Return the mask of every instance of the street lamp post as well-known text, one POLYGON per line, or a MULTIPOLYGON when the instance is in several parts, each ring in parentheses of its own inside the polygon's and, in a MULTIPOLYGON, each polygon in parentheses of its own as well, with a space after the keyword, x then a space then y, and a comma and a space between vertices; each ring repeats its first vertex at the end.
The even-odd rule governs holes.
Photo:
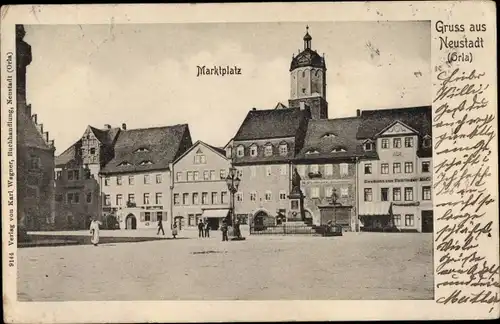
POLYGON ((235 197, 234 199, 235 194, 238 190, 239 185, 241 180, 240 179, 237 174, 237 169, 231 166, 229 170, 228 176, 226 178, 226 183, 228 187, 228 189, 230 193, 230 209, 231 221, 231 225, 233 229, 233 236, 239 238, 241 238, 240 237, 239 233, 236 233, 235 230, 236 217, 235 212, 235 197))

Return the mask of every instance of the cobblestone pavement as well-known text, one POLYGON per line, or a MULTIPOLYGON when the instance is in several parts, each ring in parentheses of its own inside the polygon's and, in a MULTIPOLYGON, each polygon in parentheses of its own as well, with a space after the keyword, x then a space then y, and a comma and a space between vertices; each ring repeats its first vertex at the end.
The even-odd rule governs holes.
POLYGON ((432 234, 410 233, 347 233, 342 237, 309 237, 305 236, 271 237, 249 236, 246 241, 231 242, 221 242, 219 233, 208 239, 165 240, 136 243, 106 244, 95 247, 90 245, 18 249, 18 296, 20 301, 31 301, 150 300, 191 300, 338 299, 433 299, 432 234))

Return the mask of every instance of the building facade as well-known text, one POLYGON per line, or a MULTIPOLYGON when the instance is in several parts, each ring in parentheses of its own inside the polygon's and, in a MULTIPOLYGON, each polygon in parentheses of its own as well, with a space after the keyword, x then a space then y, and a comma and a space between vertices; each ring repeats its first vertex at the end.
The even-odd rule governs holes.
POLYGON ((172 206, 174 220, 177 222, 178 228, 195 228, 200 220, 205 220, 209 223, 211 230, 216 230, 220 227, 221 221, 228 216, 230 205, 230 194, 227 187, 226 180, 230 166, 230 160, 225 155, 224 149, 211 146, 201 141, 197 141, 193 146, 177 159, 174 161, 172 170, 173 192, 172 206))
POLYGON ((165 228, 170 227, 172 220, 171 200, 172 196, 172 162, 192 146, 189 128, 187 124, 171 126, 139 129, 130 129, 121 130, 114 145, 113 158, 101 169, 99 182, 101 190, 103 219, 115 219, 119 228, 125 230, 132 230, 142 228, 156 228, 159 220, 161 220, 165 228))
POLYGON ((24 41, 25 31, 23 25, 16 25, 16 76, 17 80, 16 95, 17 108, 16 110, 17 132, 17 203, 18 231, 23 231, 53 229, 55 220, 54 181, 54 154, 55 150, 54 141, 49 138, 49 133, 43 129, 43 125, 39 123, 37 114, 32 114, 31 105, 27 104, 26 91, 26 68, 32 62, 31 46, 24 41))
POLYGON ((432 134, 431 107, 409 108, 363 111, 357 137, 362 142, 365 155, 358 165, 359 179, 358 183, 359 207, 359 216, 364 230, 392 230, 403 231, 432 232, 433 222, 432 187, 432 134))

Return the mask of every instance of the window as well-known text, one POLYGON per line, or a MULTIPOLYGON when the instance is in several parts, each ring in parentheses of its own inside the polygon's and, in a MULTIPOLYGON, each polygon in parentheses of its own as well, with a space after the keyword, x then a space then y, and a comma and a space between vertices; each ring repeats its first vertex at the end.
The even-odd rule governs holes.
MULTIPOLYGON (((67 172, 67 176, 68 180, 79 180, 79 171, 77 170, 70 170, 67 172)), ((108 184, 109 186, 109 183, 108 184)))
POLYGON ((272 172, 272 167, 270 166, 266 166, 266 176, 271 176, 272 172))
POLYGON ((288 175, 287 174, 287 167, 289 166, 285 165, 281 165, 280 168, 280 174, 284 176, 288 175))
POLYGON ((288 149, 287 144, 280 144, 279 149, 279 151, 280 155, 285 156, 288 154, 288 149))
POLYGON ((149 193, 144 193, 143 198, 143 204, 147 205, 150 204, 150 197, 149 193))
POLYGON ((179 195, 180 194, 176 193, 174 195, 174 205, 180 205, 180 202, 179 195))
POLYGON ((193 181, 193 172, 191 171, 187 171, 187 181, 193 181))
POLYGON ((226 177, 226 171, 225 169, 221 169, 220 172, 220 179, 225 179, 226 177))
POLYGON ((311 190, 311 198, 318 198, 320 197, 319 192, 319 188, 317 187, 312 187, 311 190))
POLYGON ((211 194, 211 198, 212 204, 218 204, 218 196, 217 192, 212 192, 211 194))
POLYGON ((57 180, 61 179, 62 175, 62 171, 56 171, 55 178, 55 180, 57 180))
POLYGON ((121 206, 123 203, 123 198, 122 194, 117 194, 116 197, 116 204, 117 206, 121 206))
POLYGON ((409 187, 406 187, 404 191, 405 195, 405 201, 413 201, 413 188, 409 187))
POLYGON ((265 200, 267 201, 271 201, 272 197, 272 193, 269 191, 268 190, 265 194, 265 200))
POLYGON ((145 212, 144 215, 144 221, 149 222, 151 221, 151 213, 149 212, 145 212))
POLYGON ((118 186, 122 185, 122 176, 117 176, 116 178, 116 182, 118 186))
POLYGON ((382 139, 381 142, 381 148, 384 149, 388 149, 389 147, 389 139, 382 139))
POLYGON ((422 161, 422 171, 423 173, 427 173, 430 172, 430 161, 422 161))
POLYGON ((89 192, 86 194, 86 201, 87 203, 91 203, 92 201, 92 194, 93 193, 89 192))
POLYGON ((413 147, 413 138, 411 137, 405 137, 405 146, 406 148, 410 148, 413 147))
POLYGON ((226 150, 226 156, 227 158, 231 158, 232 156, 232 149, 231 147, 227 147, 226 150))
POLYGON ((284 191, 280 191, 279 195, 279 199, 282 200, 286 200, 286 192, 284 191))
POLYGON ((401 173, 401 163, 397 162, 395 163, 393 163, 393 173, 401 173))
POLYGON ((236 201, 238 202, 242 202, 243 200, 243 193, 241 192, 237 192, 235 195, 236 201))
POLYGON ((387 163, 382 163, 381 166, 381 174, 388 174, 389 172, 389 164, 387 163))
POLYGON ((195 215, 193 214, 188 214, 188 226, 195 226, 197 225, 195 219, 195 215))
POLYGON ((372 189, 370 188, 365 188, 364 191, 364 201, 372 201, 372 189))
POLYGON ((396 226, 400 226, 401 224, 401 215, 393 215, 393 224, 396 226))
POLYGON ((381 201, 388 201, 389 199, 388 194, 389 196, 389 189, 387 188, 381 188, 381 201))
POLYGON ((402 144, 401 138, 394 138, 393 141, 393 147, 396 148, 401 148, 401 144, 402 144))
POLYGON ((256 145, 252 145, 250 148, 250 154, 252 157, 256 157, 258 154, 257 146, 256 145))
MULTIPOLYGON (((107 186, 111 185, 110 184, 110 177, 105 177, 104 185, 107 186)), ((71 179, 70 178, 70 173, 68 173, 68 180, 73 180, 71 179)))
POLYGON ((422 146, 425 148, 427 148, 431 146, 431 137, 427 135, 423 138, 423 141, 422 146))
POLYGON ((150 165, 152 164, 152 162, 148 160, 147 160, 140 162, 140 164, 141 166, 150 165))
POLYGON ((319 166, 317 164, 314 164, 310 165, 310 172, 313 173, 318 173, 319 171, 319 166))
MULTIPOLYGON (((302 93, 305 94, 306 92, 306 88, 302 88, 302 93)), ((305 76, 304 74, 303 77, 305 76)))
POLYGON ((93 155, 96 153, 96 149, 95 148, 91 148, 90 150, 90 154, 93 155))
POLYGON ((202 204, 204 205, 208 204, 208 192, 202 192, 201 201, 202 204))
POLYGON ((183 193, 182 198, 182 204, 185 205, 189 205, 189 193, 183 193))
POLYGON ((341 198, 347 198, 349 197, 348 188, 349 187, 342 187, 340 188, 341 194, 341 198))
POLYGON ((110 206, 111 204, 111 202, 110 195, 105 195, 104 205, 106 206, 110 206))
POLYGON ((156 193, 155 198, 155 204, 157 205, 161 205, 162 203, 162 193, 156 193))
POLYGON ((346 151, 345 147, 335 147, 332 151, 332 153, 335 153, 346 152, 346 151))
POLYGON ((318 154, 319 152, 319 151, 315 149, 311 149, 307 151, 306 154, 306 155, 313 154, 318 154))
POLYGON ((226 204, 227 202, 227 193, 228 192, 224 191, 222 192, 221 193, 221 204, 226 204))
POLYGON ((162 176, 161 174, 157 174, 156 177, 156 183, 158 184, 162 183, 162 176))
POLYGON ((244 147, 241 145, 237 147, 237 156, 239 157, 243 157, 244 155, 244 147))
POLYGON ((414 215, 412 214, 406 214, 405 217, 405 226, 414 226, 414 215))
POLYGON ((78 193, 74 193, 74 202, 75 204, 79 204, 80 198, 80 194, 78 193))
POLYGON ((123 167, 121 166, 131 166, 132 164, 126 161, 122 162, 117 166, 123 167))
POLYGON ((413 163, 411 162, 405 162, 405 173, 413 173, 413 163))
POLYGON ((128 180, 129 185, 134 185, 134 179, 135 181, 134 176, 130 176, 129 175, 128 180))
POLYGON ((210 170, 210 180, 216 180, 215 170, 210 170))
POLYGON ((325 175, 330 176, 334 175, 333 174, 333 165, 331 164, 325 164, 324 169, 325 167, 325 175))
POLYGON ((146 148, 143 147, 139 148, 134 152, 138 153, 142 152, 146 152, 150 151, 146 148))
POLYGON ((181 172, 177 172, 176 175, 176 181, 179 182, 180 182, 182 177, 182 173, 181 172))
POLYGON ((265 156, 272 156, 273 152, 273 146, 271 144, 267 144, 265 147, 265 156))
POLYGON ((198 181, 199 179, 199 173, 198 171, 194 171, 193 174, 193 179, 194 181, 198 181))
POLYGON ((325 187, 325 197, 329 198, 332 197, 333 191, 333 187, 325 187))
POLYGON ((372 174, 372 164, 370 163, 365 163, 364 166, 364 174, 372 174))
POLYGON ((128 194, 128 202, 134 204, 135 204, 135 195, 133 194, 128 194))
POLYGON ((373 143, 371 142, 368 142, 364 143, 364 150, 367 151, 372 151, 373 149, 373 143))
POLYGON ((204 180, 208 180, 210 179, 210 175, 208 170, 206 170, 203 172, 203 176, 204 180))
POLYGON ((150 183, 150 179, 149 175, 144 175, 144 184, 149 184, 150 183))
POLYGON ((206 164, 206 157, 205 155, 197 154, 196 156, 195 154, 194 160, 194 164, 206 164))
POLYGON ((252 192, 251 194, 250 192, 250 201, 256 201, 257 196, 256 192, 252 192))
POLYGON ((343 176, 347 176, 348 174, 348 164, 346 163, 341 163, 340 166, 340 175, 343 176))
POLYGON ((429 186, 423 186, 422 189, 422 199, 425 200, 431 200, 431 187, 429 186))
POLYGON ((401 201, 401 188, 393 188, 393 201, 401 201))
POLYGON ((198 193, 193 193, 192 196, 192 203, 193 205, 197 205, 199 202, 199 197, 198 193))
MULTIPOLYGON (((40 158, 38 156, 32 155, 30 158, 30 170, 37 170, 41 168, 40 158)), ((75 180, 77 180, 76 178, 75 180)))

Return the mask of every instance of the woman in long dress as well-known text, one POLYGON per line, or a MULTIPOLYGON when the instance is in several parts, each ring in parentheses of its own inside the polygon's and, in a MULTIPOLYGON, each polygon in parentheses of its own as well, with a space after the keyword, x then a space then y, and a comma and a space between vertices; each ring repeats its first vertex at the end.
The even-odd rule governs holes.
POLYGON ((99 242, 99 221, 98 221, 95 219, 93 219, 90 225, 90 234, 92 235, 91 237, 91 241, 94 246, 97 246, 99 242))

